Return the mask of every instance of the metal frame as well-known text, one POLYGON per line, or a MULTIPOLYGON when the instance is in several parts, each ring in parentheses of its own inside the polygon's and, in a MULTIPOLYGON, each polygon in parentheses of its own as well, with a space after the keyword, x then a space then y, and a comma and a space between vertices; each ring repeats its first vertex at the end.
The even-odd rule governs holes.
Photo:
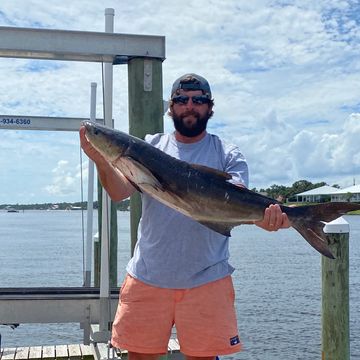
MULTIPOLYGON (((165 36, 157 36, 112 33, 113 27, 112 18, 114 14, 113 9, 105 9, 105 32, 92 32, 6 27, 0 27, 0 57, 73 61, 96 62, 105 62, 105 125, 111 126, 112 112, 112 65, 128 63, 132 58, 152 58, 165 60, 165 36)), ((110 293, 109 284, 101 280, 99 297, 90 300, 87 296, 83 297, 62 298, 65 295, 58 295, 53 298, 30 297, 24 294, 18 294, 18 298, 5 298, 0 295, 0 318, 2 322, 31 322, 36 319, 36 322, 47 322, 53 316, 52 320, 58 322, 65 322, 69 319, 85 323, 87 329, 95 318, 99 324, 99 331, 91 334, 97 337, 96 341, 108 341, 108 317, 113 311, 113 299, 110 293)), ((39 129, 45 124, 42 117, 10 117, 6 115, 4 117, 13 119, 12 123, 6 121, 0 124, 0 128, 24 129, 28 128, 39 129), (27 119, 25 123, 21 119, 27 119)), ((101 276, 102 280, 108 279, 108 270, 109 264, 104 261, 109 243, 108 236, 103 236, 102 247, 101 276)), ((60 127, 52 125, 45 130, 75 130, 83 119, 63 119, 60 127)), ((146 89, 151 88, 151 81, 146 81, 146 89)), ((106 221, 102 229, 105 235, 106 221)), ((104 207, 103 212, 106 220, 106 212, 104 207)), ((2 115, 0 119, 5 119, 2 115)))
MULTIPOLYGON (((10 115, 0 115, 0 129, 19 130, 34 130, 57 131, 78 131, 82 122, 90 119, 88 118, 55 117, 32 116, 10 115)), ((103 124, 105 120, 101 119, 96 119, 96 122, 103 124)))
MULTIPOLYGON (((55 287, 57 288, 0 288, 0 318, 2 323, 10 324, 21 323, 60 323, 75 322, 95 324, 99 322, 100 316, 99 296, 100 292, 99 288, 55 287)), ((111 314, 114 315, 117 307, 119 292, 119 288, 111 289, 111 314)))
POLYGON ((0 57, 75 61, 94 62, 104 62, 116 64, 125 63, 130 59, 134 57, 165 59, 165 36, 140 35, 98 32, 91 32, 45 29, 24 28, 10 27, 0 27, 0 57))

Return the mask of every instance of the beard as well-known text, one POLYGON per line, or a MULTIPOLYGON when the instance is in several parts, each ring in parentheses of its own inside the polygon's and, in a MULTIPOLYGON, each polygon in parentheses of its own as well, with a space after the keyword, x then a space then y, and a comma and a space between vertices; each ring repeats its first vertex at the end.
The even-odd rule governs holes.
POLYGON ((178 115, 173 112, 172 117, 174 124, 175 129, 182 135, 188 137, 195 137, 199 135, 206 130, 207 124, 211 115, 207 114, 203 116, 194 111, 190 111, 181 115, 178 115), (188 125, 184 119, 184 118, 188 116, 194 116, 196 119, 196 121, 188 125))

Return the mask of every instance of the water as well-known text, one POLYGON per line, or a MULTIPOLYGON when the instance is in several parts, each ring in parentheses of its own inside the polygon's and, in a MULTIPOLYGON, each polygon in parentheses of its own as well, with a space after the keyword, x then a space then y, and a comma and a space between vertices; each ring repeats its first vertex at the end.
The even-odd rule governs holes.
MULTIPOLYGON (((220 357, 229 360, 262 359, 273 360, 298 359, 317 360, 321 358, 321 279, 320 256, 292 229, 280 231, 276 233, 268 233, 254 226, 245 225, 234 229, 231 241, 231 264, 237 269, 233 276, 236 292, 239 329, 244 348, 243 352, 235 355, 220 357)), ((12 213, 0 212, 0 287, 65 286, 83 286, 83 255, 81 216, 81 211, 28 211, 23 213, 12 213)), ((23 324, 14 330, 0 325, 3 347, 17 346, 78 343, 82 341, 82 332, 77 324, 23 324)), ((346 220, 350 223, 350 321, 351 359, 360 358, 360 216, 346 216, 346 220)), ((118 253, 118 277, 120 283, 125 274, 125 266, 130 257, 129 234, 129 213, 118 211, 119 244, 118 253)), ((93 215, 95 227, 97 215, 93 215)))

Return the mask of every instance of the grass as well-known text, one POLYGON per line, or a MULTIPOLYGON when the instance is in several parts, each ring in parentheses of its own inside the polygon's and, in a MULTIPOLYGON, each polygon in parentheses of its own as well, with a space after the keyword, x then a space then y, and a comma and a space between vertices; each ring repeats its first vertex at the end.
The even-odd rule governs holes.
MULTIPOLYGON (((298 206, 311 205, 315 205, 320 203, 309 203, 301 202, 303 203, 297 202, 292 202, 290 203, 286 203, 283 205, 292 206, 298 206)), ((347 215, 360 215, 360 210, 356 210, 354 211, 348 212, 347 215)))
POLYGON ((347 213, 347 215, 360 215, 360 210, 357 210, 347 213))

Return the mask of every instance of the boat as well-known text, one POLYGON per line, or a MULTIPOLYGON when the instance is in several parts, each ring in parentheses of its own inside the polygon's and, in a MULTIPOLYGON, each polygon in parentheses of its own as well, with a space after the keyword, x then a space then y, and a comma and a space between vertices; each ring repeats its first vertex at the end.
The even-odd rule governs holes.
POLYGON ((73 206, 71 204, 69 209, 72 210, 82 210, 82 207, 80 206, 73 206))
POLYGON ((7 208, 7 212, 12 213, 17 213, 20 211, 14 208, 7 208))

